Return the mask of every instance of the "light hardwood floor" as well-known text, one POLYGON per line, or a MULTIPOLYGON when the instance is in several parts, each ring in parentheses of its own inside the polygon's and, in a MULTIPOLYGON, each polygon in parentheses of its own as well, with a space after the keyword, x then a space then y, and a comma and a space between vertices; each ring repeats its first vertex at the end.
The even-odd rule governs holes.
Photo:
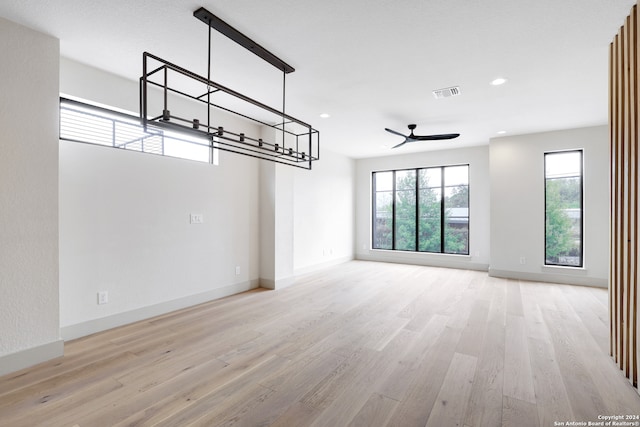
POLYGON ((607 290, 492 278, 481 272, 355 261, 300 278, 294 286, 278 291, 256 290, 87 337, 66 344, 64 357, 0 379, 0 426, 230 426, 434 426, 553 426, 555 421, 598 421, 598 415, 640 415, 640 397, 608 355, 607 290))

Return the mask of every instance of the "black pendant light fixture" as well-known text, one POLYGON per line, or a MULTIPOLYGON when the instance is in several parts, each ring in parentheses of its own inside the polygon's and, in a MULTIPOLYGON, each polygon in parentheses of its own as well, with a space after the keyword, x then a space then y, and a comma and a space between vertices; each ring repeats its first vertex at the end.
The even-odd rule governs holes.
POLYGON ((222 150, 310 170, 313 162, 319 159, 319 132, 310 125, 286 113, 285 109, 286 93, 286 75, 295 71, 293 67, 227 23, 204 8, 199 8, 193 15, 208 26, 208 66, 206 78, 147 52, 143 53, 143 73, 140 79, 140 116, 143 127, 154 126, 192 133, 208 138, 212 147, 222 150), (283 74, 282 93, 282 109, 276 109, 213 81, 211 77, 211 32, 213 28, 280 70, 283 74), (215 123, 211 113, 218 111, 239 117, 250 123, 272 129, 274 137, 271 141, 260 135, 254 135, 246 130, 228 130, 219 123, 215 123), (180 112, 174 101, 179 98, 185 98, 196 102, 202 112, 197 118, 180 112))

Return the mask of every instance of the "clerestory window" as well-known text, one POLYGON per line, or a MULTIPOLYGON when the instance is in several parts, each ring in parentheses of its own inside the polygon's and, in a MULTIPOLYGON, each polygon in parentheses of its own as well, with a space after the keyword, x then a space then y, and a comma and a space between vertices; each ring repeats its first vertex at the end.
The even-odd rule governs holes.
POLYGON ((140 119, 136 116, 61 97, 60 102, 60 139, 70 141, 94 144, 117 148, 192 160, 218 165, 218 151, 215 139, 211 140, 205 138, 154 128, 145 129, 140 123, 140 119))

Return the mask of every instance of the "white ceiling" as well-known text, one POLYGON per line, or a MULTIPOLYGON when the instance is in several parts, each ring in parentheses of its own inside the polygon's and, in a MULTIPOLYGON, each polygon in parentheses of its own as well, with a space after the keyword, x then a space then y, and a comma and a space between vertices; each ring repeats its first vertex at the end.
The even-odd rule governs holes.
MULTIPOLYGON (((546 0, 526 1, 504 0, 196 0, 106 0, 1 0, 0 16, 59 38, 61 55, 135 80, 141 75, 142 51, 148 51, 202 75, 207 75, 207 26, 192 15, 201 5, 295 67, 297 72, 287 75, 286 112, 320 130, 322 147, 357 158, 486 144, 502 130, 509 135, 604 124, 607 120, 608 47, 636 0, 546 0), (403 140, 384 131, 385 126, 407 134, 408 123, 419 124, 415 134, 462 133, 457 140, 408 144, 391 152, 390 147, 403 140), (461 87, 461 96, 435 100, 430 91, 456 85, 461 87), (508 83, 495 88, 488 83, 499 75, 508 78, 508 83), (320 113, 330 113, 330 119, 320 119, 320 113)), ((281 107, 282 73, 216 32, 212 45, 212 80, 274 107, 281 107)))

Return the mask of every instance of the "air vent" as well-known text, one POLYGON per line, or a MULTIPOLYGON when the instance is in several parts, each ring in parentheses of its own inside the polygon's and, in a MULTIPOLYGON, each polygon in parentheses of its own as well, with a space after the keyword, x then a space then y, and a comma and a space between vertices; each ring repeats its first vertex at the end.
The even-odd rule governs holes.
POLYGON ((452 87, 435 90, 433 92, 434 97, 437 99, 446 98, 448 97, 460 95, 460 88, 457 86, 453 87, 452 87))

